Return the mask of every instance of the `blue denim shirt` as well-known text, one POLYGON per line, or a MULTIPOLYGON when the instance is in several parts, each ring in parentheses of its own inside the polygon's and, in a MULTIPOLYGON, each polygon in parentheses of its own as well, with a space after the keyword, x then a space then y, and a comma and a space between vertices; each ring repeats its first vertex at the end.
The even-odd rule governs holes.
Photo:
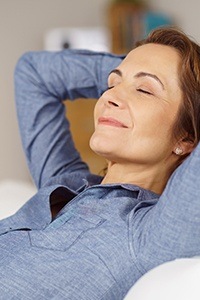
POLYGON ((199 146, 181 166, 174 172, 161 196, 152 192, 130 184, 100 184, 102 178, 96 175, 92 175, 75 148, 69 130, 69 124, 65 116, 64 99, 74 99, 78 97, 97 98, 107 87, 107 77, 110 71, 120 63, 122 57, 109 54, 74 50, 67 50, 60 52, 31 52, 24 55, 18 62, 15 73, 15 87, 17 110, 23 146, 31 173, 38 188, 38 193, 33 197, 13 216, 0 221, 0 299, 29 299, 112 300, 122 300, 131 286, 146 272, 157 265, 176 258, 200 255, 200 174, 199 169, 200 159, 199 146), (65 199, 66 204, 54 220, 50 215, 50 199, 65 199))

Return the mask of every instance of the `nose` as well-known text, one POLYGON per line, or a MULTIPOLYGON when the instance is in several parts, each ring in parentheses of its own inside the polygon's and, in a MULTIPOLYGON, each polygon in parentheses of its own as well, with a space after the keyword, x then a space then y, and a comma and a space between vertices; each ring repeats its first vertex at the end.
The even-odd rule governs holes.
POLYGON ((123 87, 116 86, 109 89, 102 95, 102 100, 103 100, 105 105, 109 107, 117 107, 121 109, 125 108, 127 104, 126 101, 127 96, 125 91, 123 87))

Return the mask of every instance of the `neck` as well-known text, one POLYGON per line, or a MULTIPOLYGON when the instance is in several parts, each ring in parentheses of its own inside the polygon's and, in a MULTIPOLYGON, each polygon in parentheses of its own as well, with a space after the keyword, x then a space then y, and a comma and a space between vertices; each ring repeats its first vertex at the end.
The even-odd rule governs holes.
POLYGON ((101 184, 116 183, 127 183, 136 185, 148 190, 150 190, 158 194, 162 193, 171 174, 172 174, 172 170, 166 170, 165 166, 159 166, 136 165, 124 164, 109 162, 108 165, 108 169, 106 174, 101 184))

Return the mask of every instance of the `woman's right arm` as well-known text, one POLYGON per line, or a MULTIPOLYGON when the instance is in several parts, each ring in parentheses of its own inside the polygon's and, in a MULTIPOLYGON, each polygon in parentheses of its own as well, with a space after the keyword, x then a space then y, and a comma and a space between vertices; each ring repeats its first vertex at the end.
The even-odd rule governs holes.
POLYGON ((87 177, 89 171, 87 166, 81 159, 79 154, 76 150, 73 143, 69 128, 69 124, 66 118, 65 107, 62 102, 67 99, 86 98, 98 98, 107 87, 107 79, 109 72, 121 62, 122 57, 116 56, 112 54, 78 50, 65 50, 60 52, 30 52, 23 55, 16 66, 15 73, 15 94, 19 126, 23 145, 30 171, 37 187, 39 188, 45 185, 49 179, 55 176, 77 172, 81 173, 83 177, 87 177))

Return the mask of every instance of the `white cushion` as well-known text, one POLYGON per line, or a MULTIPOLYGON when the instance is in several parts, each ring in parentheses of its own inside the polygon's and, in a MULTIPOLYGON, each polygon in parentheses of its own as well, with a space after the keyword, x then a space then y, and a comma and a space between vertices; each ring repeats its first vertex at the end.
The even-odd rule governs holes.
POLYGON ((198 257, 188 259, 178 259, 174 261, 163 264, 150 271, 140 278, 132 288, 124 299, 125 300, 200 300, 200 258, 198 257))
POLYGON ((36 190, 35 186, 32 184, 28 182, 13 180, 5 180, 0 182, 0 219, 6 218, 7 217, 13 214, 29 199, 35 194, 36 190))

